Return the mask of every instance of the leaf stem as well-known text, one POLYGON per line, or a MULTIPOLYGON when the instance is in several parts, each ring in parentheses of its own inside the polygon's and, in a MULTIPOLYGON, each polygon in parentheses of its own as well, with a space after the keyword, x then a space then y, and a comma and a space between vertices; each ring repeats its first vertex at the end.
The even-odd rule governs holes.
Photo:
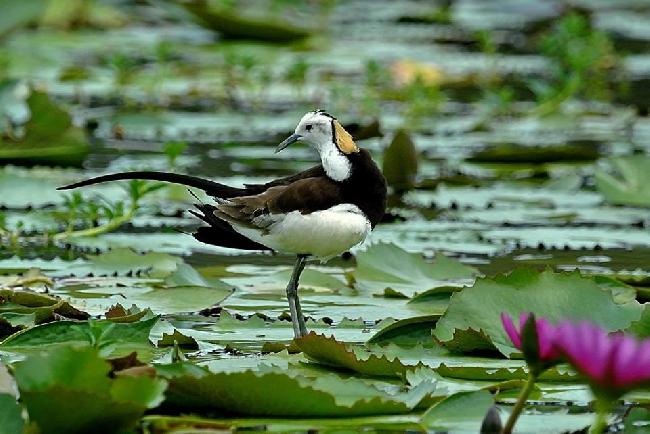
POLYGON ((91 237, 106 233, 118 228, 123 224, 129 222, 134 216, 138 208, 137 202, 134 200, 128 212, 125 214, 108 221, 106 224, 94 227, 76 231, 68 231, 56 234, 52 236, 52 240, 60 240, 77 237, 91 237))
POLYGON ((514 428, 516 422, 524 408, 528 397, 532 391, 534 387, 537 377, 533 372, 529 372, 527 381, 519 396, 515 405, 503 429, 502 434, 511 434, 514 428))
POLYGON ((604 399, 597 399, 596 404, 596 418, 589 431, 590 434, 600 434, 604 432, 608 425, 608 416, 610 411, 612 407, 612 403, 608 400, 604 399))

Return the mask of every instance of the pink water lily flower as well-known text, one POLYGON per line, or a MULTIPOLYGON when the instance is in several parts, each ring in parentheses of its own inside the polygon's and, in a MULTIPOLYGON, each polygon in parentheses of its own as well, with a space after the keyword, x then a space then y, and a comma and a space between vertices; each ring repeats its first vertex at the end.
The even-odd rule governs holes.
POLYGON ((555 347, 573 366, 590 380, 594 389, 611 397, 617 397, 630 390, 642 385, 650 384, 650 340, 640 340, 622 333, 610 334, 602 328, 587 322, 574 323, 566 320, 558 326, 555 347))
MULTIPOLYGON (((559 354, 555 347, 554 342, 556 334, 556 327, 544 318, 536 318, 535 322, 538 340, 539 356, 541 362, 552 362, 558 360, 559 354)), ((519 320, 519 329, 516 328, 511 318, 506 314, 502 312, 501 317, 503 326, 510 339, 517 349, 522 350, 522 331, 531 313, 521 313, 519 320)))

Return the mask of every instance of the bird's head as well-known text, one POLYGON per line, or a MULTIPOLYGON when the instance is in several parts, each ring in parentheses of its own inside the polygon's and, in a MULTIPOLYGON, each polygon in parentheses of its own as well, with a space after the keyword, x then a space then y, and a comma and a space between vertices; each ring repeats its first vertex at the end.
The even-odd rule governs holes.
POLYGON ((359 148, 356 145, 351 136, 341 125, 336 118, 322 110, 317 110, 306 113, 299 122, 293 134, 286 139, 277 147, 275 152, 279 152, 294 142, 304 142, 313 147, 321 154, 325 151, 335 147, 341 154, 349 154, 359 152, 359 148))

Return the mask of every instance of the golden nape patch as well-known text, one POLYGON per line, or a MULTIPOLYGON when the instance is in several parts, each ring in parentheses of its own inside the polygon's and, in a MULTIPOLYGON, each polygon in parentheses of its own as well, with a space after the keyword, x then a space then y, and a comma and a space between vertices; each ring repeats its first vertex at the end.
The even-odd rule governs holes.
POLYGON ((359 152, 359 149, 355 143, 352 137, 341 125, 337 120, 333 120, 332 123, 334 128, 335 142, 340 151, 345 154, 349 154, 359 152))

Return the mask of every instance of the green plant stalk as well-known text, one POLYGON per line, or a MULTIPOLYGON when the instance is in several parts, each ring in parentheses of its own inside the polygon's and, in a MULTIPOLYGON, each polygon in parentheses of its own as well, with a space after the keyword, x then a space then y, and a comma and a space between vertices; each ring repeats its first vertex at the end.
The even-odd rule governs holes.
POLYGON ((121 216, 115 218, 107 222, 106 224, 86 229, 75 231, 68 231, 56 234, 52 236, 52 240, 60 240, 78 237, 91 237, 100 235, 114 230, 118 228, 123 224, 129 222, 134 217, 138 207, 137 202, 134 202, 127 213, 121 216))
POLYGON ((577 75, 573 75, 555 95, 548 100, 540 104, 533 112, 534 115, 543 117, 555 112, 560 106, 564 102, 576 94, 580 88, 580 77, 577 75))
POLYGON ((534 387, 537 377, 533 372, 529 372, 527 381, 519 396, 515 405, 502 431, 502 434, 511 434, 518 419, 526 404, 528 398, 534 387))
POLYGON ((612 402, 606 399, 600 399, 596 400, 596 418, 589 431, 590 434, 599 434, 603 433, 606 429, 608 425, 608 416, 612 407, 612 402))

